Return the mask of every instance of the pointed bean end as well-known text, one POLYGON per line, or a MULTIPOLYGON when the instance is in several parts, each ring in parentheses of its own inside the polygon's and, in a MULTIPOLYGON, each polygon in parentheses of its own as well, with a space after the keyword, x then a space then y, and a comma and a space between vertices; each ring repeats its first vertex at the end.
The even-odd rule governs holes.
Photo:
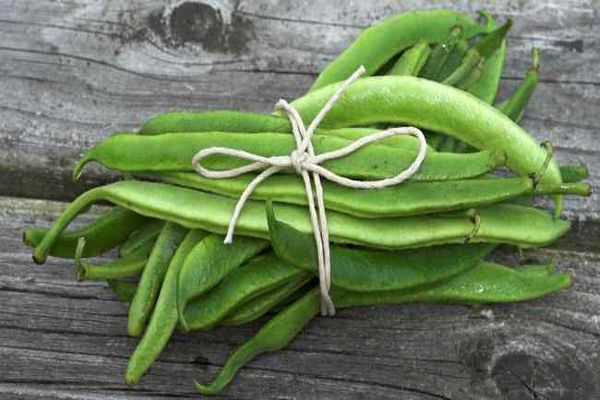
POLYGON ((197 390, 200 394, 207 395, 215 395, 219 393, 222 389, 223 388, 218 387, 214 387, 214 385, 212 384, 205 385, 197 382, 194 382, 197 390))

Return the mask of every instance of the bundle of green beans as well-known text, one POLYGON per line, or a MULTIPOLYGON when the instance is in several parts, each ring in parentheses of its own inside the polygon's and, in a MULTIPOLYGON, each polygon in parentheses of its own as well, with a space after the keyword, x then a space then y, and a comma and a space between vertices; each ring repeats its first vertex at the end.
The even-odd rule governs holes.
MULTIPOLYGON (((469 304, 515 302, 536 298, 570 286, 570 273, 553 273, 553 262, 512 268, 485 260, 499 243, 522 248, 546 246, 567 232, 570 223, 560 218, 563 195, 589 196, 586 167, 555 164, 550 143, 539 144, 518 123, 536 86, 540 54, 533 48, 532 66, 512 96, 494 107, 506 50, 505 37, 511 22, 498 27, 489 14, 481 12, 482 22, 448 9, 402 13, 366 29, 351 46, 325 68, 307 94, 292 103, 305 121, 310 121, 339 86, 358 66, 364 65, 368 75, 352 84, 325 118, 312 139, 317 154, 342 147, 363 136, 389 126, 408 124, 425 130, 428 140, 426 157, 419 171, 403 184, 379 190, 358 190, 324 182, 324 194, 331 244, 331 295, 337 307, 418 302, 469 304), (555 200, 554 215, 533 205, 533 197, 549 195, 555 200), (494 174, 501 167, 506 173, 494 174)), ((50 229, 26 229, 25 242, 34 248, 33 259, 42 264, 48 255, 76 259, 78 279, 105 281, 129 307, 128 333, 142 337, 124 373, 127 383, 136 383, 159 355, 175 329, 187 331, 247 323, 268 314, 275 314, 254 337, 234 352, 212 384, 196 386, 202 394, 218 393, 244 364, 256 355, 281 349, 319 312, 316 255, 302 180, 292 173, 273 176, 257 188, 239 218, 234 243, 226 246, 222 240, 237 199, 256 174, 227 179, 207 179, 193 172, 191 158, 200 150, 215 146, 243 150, 267 157, 289 154, 295 147, 288 120, 283 115, 227 111, 165 113, 146 122, 139 131, 114 134, 84 154, 73 172, 77 178, 87 163, 94 161, 124 174, 127 179, 89 190, 72 202, 50 229), (70 221, 99 199, 115 204, 112 209, 87 226, 75 231, 64 231, 70 221), (97 256, 118 247, 118 258, 102 265, 82 259, 97 256)), ((334 173, 357 179, 380 179, 395 175, 412 163, 418 148, 416 138, 393 137, 323 164, 334 173)), ((203 162, 204 167, 220 170, 241 166, 245 161, 213 154, 203 162)))

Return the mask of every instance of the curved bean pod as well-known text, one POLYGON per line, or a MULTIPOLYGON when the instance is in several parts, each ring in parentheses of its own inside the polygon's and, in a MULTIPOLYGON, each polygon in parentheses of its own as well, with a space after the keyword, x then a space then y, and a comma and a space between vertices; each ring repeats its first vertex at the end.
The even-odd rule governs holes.
POLYGON ((540 53, 538 49, 534 47, 532 50, 532 58, 531 65, 523 80, 511 96, 510 98, 495 106, 511 119, 516 122, 520 121, 537 85, 539 74, 538 75, 540 53))
POLYGON ((401 75, 417 76, 426 63, 428 59, 431 50, 428 43, 423 40, 418 42, 411 48, 405 51, 387 74, 390 75, 394 75, 403 76, 401 75))
POLYGON ((424 40, 430 43, 438 43, 444 40, 452 28, 458 25, 463 28, 463 37, 468 38, 487 31, 488 26, 479 24, 468 15, 450 10, 439 9, 437 10, 406 12, 387 19, 364 30, 356 40, 341 54, 333 61, 325 67, 312 86, 309 91, 314 91, 327 85, 345 80, 362 64, 366 69, 368 75, 372 75, 390 59, 404 50, 412 46, 420 40, 424 40))
MULTIPOLYGON (((450 243, 462 243, 466 237, 472 237, 473 242, 485 242, 490 241, 516 244, 525 247, 544 245, 559 237, 569 229, 568 221, 553 218, 545 212, 531 208, 499 205, 480 209, 481 219, 485 224, 487 232, 494 233, 493 238, 480 233, 474 236, 472 217, 463 213, 450 216, 439 215, 378 219, 361 219, 332 211, 327 213, 331 241, 337 243, 349 243, 379 248, 398 249, 450 243)), ((229 223, 236 200, 195 190, 159 183, 127 180, 95 188, 79 196, 54 223, 43 240, 34 250, 34 261, 43 262, 55 239, 82 210, 95 201, 104 200, 129 208, 141 214, 174 222, 189 228, 201 228, 217 233, 224 233, 229 223)), ((264 202, 248 200, 236 226, 236 233, 259 238, 269 238, 264 202)), ((283 204, 277 206, 277 216, 284 222, 303 232, 312 232, 312 227, 304 208, 283 204)))
POLYGON ((205 329, 213 326, 218 323, 236 307, 274 289, 292 281, 307 281, 312 275, 300 269, 294 268, 273 254, 269 254, 252 260, 245 265, 231 272, 216 286, 211 290, 188 303, 183 314, 183 320, 189 330, 205 329))
POLYGON ((193 229, 187 233, 175 252, 171 260, 152 315, 142 338, 128 362, 125 374, 125 381, 129 384, 137 383, 142 375, 146 372, 166 345, 176 327, 178 321, 177 304, 177 281, 180 269, 191 250, 209 234, 205 231, 193 229))
MULTIPOLYGON (((113 248, 122 242, 134 231, 147 221, 147 218, 140 215, 125 208, 115 207, 99 217, 91 223, 80 229, 70 232, 66 232, 60 235, 53 246, 50 250, 49 254, 53 256, 64 258, 74 258, 78 240, 82 237, 86 239, 87 244, 83 251, 82 257, 92 257, 97 256, 113 248)), ((24 231, 23 238, 24 243, 31 247, 36 247, 42 240, 49 230, 38 228, 29 228, 24 231)))
POLYGON ((132 233, 119 247, 118 252, 119 256, 125 256, 134 252, 139 248, 145 246, 149 243, 153 244, 160 233, 164 225, 164 221, 158 220, 151 220, 143 225, 137 230, 132 233))
POLYGON ((170 222, 166 222, 157 239, 148 258, 147 262, 138 285, 138 289, 129 308, 128 321, 128 333, 132 336, 139 336, 142 332, 148 319, 151 314, 172 258, 175 252, 187 233, 187 229, 175 223, 170 222))
MULTIPOLYGON (((81 261, 81 255, 76 253, 77 272, 76 272, 78 280, 90 280, 97 281, 117 279, 134 276, 140 274, 143 270, 146 264, 150 252, 152 248, 153 243, 148 243, 143 247, 128 255, 114 260, 101 265, 96 265, 81 261)), ((84 240, 79 243, 86 243, 84 240)))
MULTIPOLYGON (((293 136, 289 134, 261 133, 250 135, 236 133, 206 132, 201 135, 190 133, 165 134, 153 136, 143 136, 132 134, 123 134, 110 137, 89 150, 76 165, 73 176, 78 177, 84 166, 91 161, 96 161, 109 168, 127 172, 178 171, 193 171, 192 159, 198 151, 212 147, 222 147, 243 150, 266 157, 289 155, 296 147, 293 136)), ((334 172, 347 177, 377 179, 393 176, 410 166, 416 156, 416 152, 382 145, 372 144, 342 158, 325 162, 321 165, 334 172)), ((450 154, 428 153, 418 172, 410 178, 413 180, 443 180, 479 176, 493 169, 498 163, 487 150, 479 153, 459 154, 450 154)), ((201 161, 204 167, 219 170, 242 166, 249 162, 237 158, 219 155, 213 155, 201 161)), ((338 149, 350 144, 350 140, 332 136, 316 136, 313 140, 316 154, 338 149)))
MULTIPOLYGON (((413 77, 380 76, 360 79, 353 83, 325 117, 322 124, 333 128, 342 126, 365 125, 387 122, 392 123, 404 123, 435 131, 443 132, 479 149, 487 149, 501 159, 505 157, 506 165, 521 176, 538 175, 546 168, 539 181, 552 186, 560 187, 561 181, 560 172, 554 160, 547 163, 548 153, 537 144, 534 138, 499 111, 466 92, 435 82, 413 77)), ((302 97, 292 103, 305 120, 312 120, 339 85, 332 85, 302 97)))
POLYGON ((187 304, 195 297, 202 295, 215 286, 231 272, 268 247, 268 242, 246 237, 236 237, 232 244, 224 244, 222 235, 209 235, 195 246, 188 255, 179 273, 177 291, 177 305, 180 323, 185 331, 189 331, 190 327, 185 318, 184 311, 187 304))
POLYGON ((560 165, 559 168, 562 176, 565 183, 574 183, 579 182, 589 177, 589 172, 586 166, 582 164, 578 165, 572 164, 567 164, 565 165, 560 165))

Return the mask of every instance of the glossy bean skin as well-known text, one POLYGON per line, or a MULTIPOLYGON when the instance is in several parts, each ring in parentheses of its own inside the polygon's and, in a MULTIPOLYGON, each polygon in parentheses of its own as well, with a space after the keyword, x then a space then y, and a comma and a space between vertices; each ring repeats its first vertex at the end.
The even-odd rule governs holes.
POLYGON ((177 305, 180 323, 184 330, 188 331, 190 327, 186 321, 184 311, 188 303, 194 298, 207 292, 218 284, 231 272, 268 247, 268 241, 239 236, 230 244, 224 244, 222 236, 213 234, 208 236, 196 245, 189 253, 179 273, 177 292, 177 305))
POLYGON ((128 362, 125 374, 125 381, 129 384, 137 383, 141 377, 153 363, 166 345, 177 325, 178 320, 177 305, 177 280, 182 266, 191 250, 209 234, 205 231, 194 229, 187 233, 175 252, 171 260, 152 315, 142 338, 128 362))
MULTIPOLYGON (((507 166, 522 177, 540 173, 544 168, 549 154, 539 146, 533 137, 499 111, 468 93, 442 84, 414 77, 381 76, 360 79, 349 86, 344 94, 323 120, 322 125, 332 127, 375 124, 384 122, 408 124, 450 135, 478 149, 487 149, 506 161, 507 166)), ((305 120, 311 120, 339 85, 332 85, 302 97, 292 103, 305 120)), ((539 181, 550 186, 559 186, 561 182, 560 173, 555 161, 551 159, 539 181)))
POLYGON ((237 326, 256 320, 275 308, 280 306, 291 298, 302 292, 302 288, 312 279, 295 278, 286 283, 252 299, 240 305, 231 311, 220 323, 220 325, 237 326))
POLYGON ((186 305, 183 319, 189 330, 205 329, 214 326, 238 306, 286 283, 293 281, 307 281, 312 275, 300 269, 294 268, 287 263, 271 253, 252 260, 245 265, 232 271, 216 286, 206 293, 192 300, 186 305))
POLYGON ((144 268, 153 245, 153 243, 149 243, 132 253, 101 265, 96 265, 81 261, 76 255, 77 269, 77 278, 80 280, 86 280, 99 281, 123 278, 138 275, 142 272, 144 268))
MULTIPOLYGON (((293 136, 289 134, 267 133, 258 133, 251 135, 236 133, 206 132, 201 135, 190 133, 177 133, 152 136, 143 136, 132 134, 123 134, 110 137, 89 150, 78 163, 74 171, 74 176, 78 176, 86 164, 92 161, 100 162, 105 167, 125 172, 193 171, 192 159, 198 151, 215 146, 243 150, 266 157, 288 155, 296 148, 293 136)), ((416 151, 406 151, 402 149, 383 145, 372 144, 364 147, 345 157, 325 162, 322 165, 334 172, 350 178, 380 179, 394 176, 411 165, 416 155, 416 151)), ((488 150, 477 153, 463 154, 450 154, 428 153, 418 172, 410 180, 440 180, 464 178, 482 175, 500 164, 500 160, 494 158, 488 150)), ((242 166, 249 162, 234 157, 213 155, 201 161, 203 166, 210 169, 219 170, 242 166)), ((317 154, 341 148, 352 142, 343 138, 331 136, 314 136, 313 143, 317 154)))
POLYGON ((539 49, 535 48, 532 48, 532 60, 531 65, 523 80, 509 99, 508 99, 497 106, 501 111, 511 119, 516 122, 520 121, 529 102, 536 88, 539 77, 538 71, 540 62, 539 49))
MULTIPOLYGON (((495 246, 490 244, 480 244, 476 245, 448 245, 401 251, 380 251, 350 248, 339 246, 330 246, 331 262, 331 279, 332 285, 355 291, 375 291, 404 289, 443 281, 472 267, 490 252, 495 246)), ((273 205, 270 201, 267 205, 267 214, 272 247, 277 255, 283 260, 314 274, 318 273, 316 245, 312 234, 302 233, 290 226, 278 220, 274 212, 273 205)))
MULTIPOLYGON (((428 182, 406 182, 396 186, 375 190, 359 190, 345 187, 325 181, 323 183, 325 204, 327 209, 363 218, 375 218, 409 216, 442 212, 469 208, 497 203, 528 193, 545 194, 573 194, 587 196, 589 192, 587 184, 563 184, 559 190, 548 193, 542 189, 535 190, 533 181, 525 176, 516 178, 488 179, 490 178, 428 182)), ((235 198, 239 198, 254 176, 248 175, 222 180, 205 178, 195 173, 179 172, 167 172, 149 175, 155 179, 172 184, 201 190, 235 198)), ((256 188, 250 198, 261 200, 275 199, 276 202, 303 205, 307 203, 304 185, 299 177, 291 175, 277 175, 271 177, 256 188)))
POLYGON ((320 302, 318 291, 313 290, 289 306, 264 325, 257 334, 237 349, 228 359, 216 378, 209 385, 196 384, 197 390, 202 394, 209 395, 218 393, 231 381, 237 372, 241 368, 250 360, 260 354, 267 352, 273 352, 281 349, 291 342, 294 338, 320 310, 320 302))
MULTIPOLYGON (((217 233, 224 233, 229 223, 236 200, 196 190, 159 183, 128 180, 118 182, 93 189, 79 196, 54 223, 45 238, 34 250, 33 258, 42 263, 55 239, 81 211, 95 201, 104 200, 126 207, 149 217, 171 221, 189 228, 205 229, 217 233)), ((462 243, 466 237, 471 237, 473 229, 472 216, 462 213, 449 216, 445 215, 418 216, 398 218, 363 219, 331 211, 327 213, 331 241, 335 243, 348 243, 377 248, 397 249, 420 247, 439 244, 462 243)), ((553 218, 543 211, 525 207, 512 208, 504 205, 496 205, 479 210, 488 232, 494 234, 493 238, 479 234, 472 237, 473 242, 497 242, 510 243, 526 247, 545 245, 559 237, 569 229, 568 221, 553 218)), ((260 238, 268 238, 268 228, 264 202, 248 200, 236 226, 236 234, 260 238)), ((312 227, 303 207, 282 204, 277 206, 277 216, 284 222, 303 232, 311 232, 312 227)))
POLYGON ((405 51, 387 74, 401 76, 406 75, 413 76, 417 76, 426 63, 431 51, 429 45, 426 41, 422 40, 418 42, 411 48, 405 51))
POLYGON ((311 87, 310 91, 314 91, 327 85, 345 80, 361 65, 365 67, 368 75, 372 75, 390 59, 404 50, 412 46, 420 40, 424 40, 430 43, 439 43, 445 39, 453 27, 462 26, 464 38, 469 38, 487 31, 488 27, 480 24, 465 14, 449 10, 440 9, 438 10, 406 12, 387 19, 364 30, 356 40, 341 54, 324 69, 311 87))
MULTIPOLYGON (((115 247, 125 240, 129 235, 143 224, 147 222, 148 219, 125 208, 115 207, 104 214, 91 223, 80 229, 74 231, 61 234, 49 252, 50 255, 63 258, 74 258, 78 240, 82 237, 86 239, 87 244, 84 249, 82 257, 92 257, 97 256, 115 247)), ((33 247, 37 246, 43 239, 48 229, 30 228, 24 231, 23 239, 26 245, 33 247)))
POLYGON ((130 305, 128 320, 128 333, 132 336, 138 336, 142 333, 146 323, 151 314, 160 291, 169 265, 176 250, 184 238, 188 230, 182 226, 172 222, 166 222, 157 238, 150 254, 138 285, 138 289, 130 305))
POLYGON ((119 256, 125 256, 134 252, 140 247, 144 247, 149 243, 154 243, 164 225, 164 221, 158 220, 150 220, 150 221, 141 226, 138 230, 134 231, 119 247, 118 252, 119 256))
MULTIPOLYGON (((531 274, 492 263, 483 262, 452 279, 437 286, 413 291, 353 292, 333 287, 331 293, 338 308, 353 306, 368 306, 384 304, 401 304, 414 302, 435 303, 483 304, 522 301, 536 298, 569 287, 571 283, 571 274, 545 275, 538 270, 531 274)), ((303 297, 278 314, 270 321, 252 338, 234 351, 214 380, 209 384, 195 384, 201 394, 210 395, 219 393, 233 378, 239 369, 259 354, 276 351, 288 345, 306 324, 317 315, 320 309, 320 296, 318 288, 314 288, 303 297)))

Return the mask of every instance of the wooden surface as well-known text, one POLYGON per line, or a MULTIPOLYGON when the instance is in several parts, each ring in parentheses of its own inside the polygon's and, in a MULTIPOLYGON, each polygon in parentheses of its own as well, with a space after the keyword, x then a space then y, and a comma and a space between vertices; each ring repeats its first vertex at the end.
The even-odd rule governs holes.
MULTIPOLYGON (((499 18, 514 18, 500 96, 510 93, 527 68, 532 44, 542 49, 541 82, 523 123, 537 138, 552 140, 560 162, 587 163, 595 189, 600 181, 600 3, 594 0, 481 2, 447 1, 244 1, 208 0, 204 2, 91 0, 0 0, 0 192, 1 234, 0 247, 0 399, 196 398, 192 380, 207 381, 217 370, 229 352, 257 329, 260 324, 175 336, 150 373, 135 387, 122 383, 123 368, 137 341, 126 336, 126 309, 102 285, 75 282, 73 264, 54 259, 44 266, 35 266, 20 239, 24 226, 48 225, 64 205, 54 200, 69 200, 85 188, 112 178, 98 167, 86 170, 85 178, 76 185, 69 180, 71 167, 80 152, 113 131, 133 129, 153 114, 167 110, 232 108, 268 112, 280 96, 291 100, 305 91, 322 67, 348 45, 364 26, 402 10, 447 6, 470 12, 484 6, 499 18)), ((447 306, 378 307, 344 310, 335 318, 317 318, 286 350, 257 359, 244 369, 223 397, 238 398, 513 399, 600 399, 600 202, 597 194, 587 199, 569 200, 565 214, 574 224, 570 234, 537 256, 560 254, 559 268, 573 268, 577 274, 573 289, 525 304, 475 308, 447 306)))

